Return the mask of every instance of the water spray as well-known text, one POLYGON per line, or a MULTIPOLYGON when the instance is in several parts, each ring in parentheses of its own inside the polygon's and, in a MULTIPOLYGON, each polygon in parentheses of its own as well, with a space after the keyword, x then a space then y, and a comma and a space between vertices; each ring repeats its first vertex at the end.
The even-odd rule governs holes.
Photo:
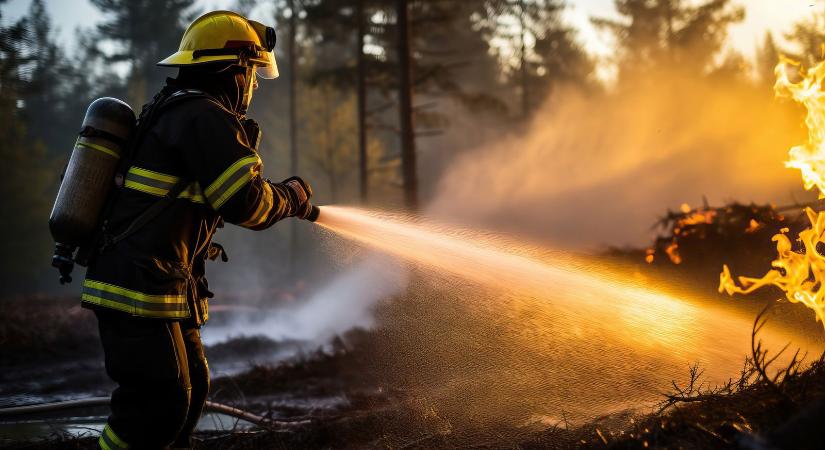
POLYGON ((585 329, 604 330, 617 342, 624 342, 634 348, 658 347, 662 351, 692 359, 701 359, 714 352, 718 358, 729 359, 731 348, 744 348, 745 340, 729 336, 721 337, 709 330, 732 329, 749 330, 748 322, 740 317, 716 311, 711 307, 685 301, 633 279, 624 274, 598 267, 581 258, 555 251, 548 257, 538 249, 522 242, 471 229, 464 229, 426 221, 416 216, 380 212, 358 208, 324 205, 315 221, 320 226, 340 236, 432 271, 439 276, 448 275, 497 289, 504 294, 536 299, 585 329), (720 339, 732 339, 723 344, 720 339))

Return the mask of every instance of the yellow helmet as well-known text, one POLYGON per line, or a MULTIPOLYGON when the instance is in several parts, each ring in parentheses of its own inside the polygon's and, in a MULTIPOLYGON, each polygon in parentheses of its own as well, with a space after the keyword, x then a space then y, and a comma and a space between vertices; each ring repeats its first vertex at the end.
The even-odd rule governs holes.
POLYGON ((159 66, 179 67, 220 62, 227 62, 249 67, 255 67, 257 75, 270 80, 279 76, 274 51, 276 38, 274 29, 230 11, 214 11, 203 15, 192 22, 183 35, 178 51, 158 63, 159 66))

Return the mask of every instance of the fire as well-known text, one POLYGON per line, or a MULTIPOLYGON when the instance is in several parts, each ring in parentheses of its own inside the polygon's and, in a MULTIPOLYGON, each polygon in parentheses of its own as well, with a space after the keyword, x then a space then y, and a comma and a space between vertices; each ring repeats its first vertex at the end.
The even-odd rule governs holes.
POLYGON ((687 204, 683 204, 681 209, 685 217, 678 219, 678 224, 677 231, 688 225, 707 224, 712 223, 716 215, 716 211, 707 208, 692 210, 687 204))
POLYGON ((745 230, 746 233, 753 233, 759 230, 763 227, 763 224, 754 219, 750 219, 749 225, 745 230))
MULTIPOLYGON (((703 232, 696 229, 695 225, 708 224, 712 224, 717 214, 715 210, 706 207, 694 209, 687 203, 683 203, 680 207, 680 214, 675 214, 672 232, 673 235, 670 241, 664 249, 664 252, 672 263, 678 265, 682 263, 683 259, 679 251, 679 245, 677 239, 703 232)), ((645 259, 648 264, 653 263, 655 256, 655 249, 647 249, 645 259)))
MULTIPOLYGON (((772 285, 779 287, 785 294, 786 299, 794 303, 801 303, 814 311, 817 319, 825 325, 825 291, 821 288, 825 277, 825 259, 817 249, 817 244, 825 242, 822 235, 825 230, 825 212, 816 212, 806 207, 805 212, 812 226, 799 233, 797 239, 804 247, 802 252, 794 252, 791 239, 785 234, 789 231, 785 227, 771 239, 776 243, 778 257, 772 263, 773 268, 760 278, 738 277, 739 286, 734 280, 726 264, 720 277, 719 292, 747 294, 765 286, 772 285)), ((789 150, 789 159, 785 162, 786 167, 800 170, 805 188, 810 190, 815 187, 819 190, 819 198, 825 198, 825 91, 821 85, 825 76, 825 60, 807 72, 795 62, 783 59, 775 69, 777 80, 774 88, 778 97, 790 98, 806 107, 807 111, 805 122, 808 133, 808 140, 806 144, 793 147, 789 150), (792 82, 788 74, 794 67, 803 78, 798 82, 792 82)))

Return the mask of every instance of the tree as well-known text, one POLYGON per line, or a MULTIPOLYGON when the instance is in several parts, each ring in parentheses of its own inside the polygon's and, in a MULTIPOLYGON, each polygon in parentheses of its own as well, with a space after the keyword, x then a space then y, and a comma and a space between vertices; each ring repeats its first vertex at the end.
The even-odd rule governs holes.
POLYGON ((763 44, 757 48, 755 61, 758 81, 767 85, 773 85, 775 81, 775 75, 774 70, 779 62, 779 51, 775 43, 772 33, 766 32, 763 44))
POLYGON ((584 50, 576 41, 576 32, 564 23, 562 16, 565 6, 564 2, 556 0, 485 0, 481 10, 476 14, 478 26, 483 30, 486 41, 497 43, 495 49, 508 84, 519 92, 521 117, 526 118, 539 104, 536 99, 545 99, 556 85, 569 84, 585 87, 591 85, 594 65, 584 50))
MULTIPOLYGON (((302 133, 302 161, 306 161, 307 169, 317 171, 323 176, 327 189, 320 190, 326 202, 337 203, 352 197, 355 177, 352 169, 359 158, 359 147, 357 129, 357 110, 355 106, 358 97, 352 90, 341 90, 328 81, 324 83, 305 85, 302 90, 302 106, 299 117, 302 127, 308 132, 302 133)), ((373 137, 367 142, 368 164, 373 168, 377 168, 383 151, 381 142, 373 137)), ((381 181, 382 177, 377 173, 373 175, 376 181, 381 181)))
MULTIPOLYGON (((51 158, 47 157, 43 143, 29 135, 23 116, 26 95, 34 88, 30 82, 31 68, 34 57, 30 52, 37 35, 34 29, 31 15, 9 26, 0 25, 0 124, 0 157, 4 161, 0 168, 0 214, 4 219, 4 230, 0 237, 0 244, 6 253, 0 268, 6 281, 3 288, 13 292, 23 289, 32 290, 48 266, 50 243, 46 224, 50 205, 51 191, 58 174, 58 168, 51 158)), ((0 5, 6 1, 0 0, 0 5)))
POLYGON ((311 34, 310 39, 315 38, 327 47, 345 50, 345 46, 352 40, 351 52, 326 53, 326 61, 315 74, 315 79, 331 79, 338 83, 354 86, 356 97, 358 148, 358 175, 359 197, 362 203, 367 201, 369 184, 367 112, 368 95, 367 78, 369 61, 364 49, 369 27, 370 15, 374 10, 374 3, 367 0, 351 0, 342 2, 318 1, 307 4, 305 24, 311 34), (348 53, 354 54, 354 70, 349 60, 348 53), (335 54, 344 56, 335 58, 335 54))
POLYGON ((418 184, 412 103, 413 88, 412 83, 412 68, 410 52, 410 34, 408 12, 408 0, 396 0, 397 57, 398 71, 399 124, 400 132, 401 163, 404 203, 409 210, 414 211, 418 209, 418 184))
POLYGON ((705 74, 710 70, 726 38, 729 25, 744 20, 744 8, 731 6, 731 0, 711 0, 698 4, 681 0, 615 0, 616 9, 623 18, 619 20, 596 18, 591 19, 595 25, 614 34, 619 48, 619 78, 632 77, 639 73, 654 71, 661 68, 678 66, 681 72, 687 74, 705 74))
POLYGON ((825 51, 823 51, 823 44, 825 44, 825 8, 821 8, 806 18, 796 23, 791 32, 786 35, 787 40, 797 48, 789 55, 800 62, 807 67, 811 67, 821 61, 825 55, 825 51))
POLYGON ((65 158, 68 154, 86 108, 95 95, 95 91, 82 64, 73 64, 66 55, 65 50, 57 44, 51 20, 46 11, 43 0, 33 0, 27 18, 31 33, 31 39, 27 42, 26 50, 31 60, 26 66, 28 88, 22 94, 25 103, 21 113, 25 120, 29 137, 44 144, 49 155, 65 158))
POLYGON ((413 206, 416 196, 414 139, 416 135, 437 133, 448 123, 447 116, 433 107, 434 101, 441 99, 456 100, 476 111, 482 108, 503 110, 503 103, 487 93, 497 90, 490 86, 497 84, 497 62, 489 53, 489 46, 472 22, 472 16, 477 8, 474 2, 404 2, 404 8, 395 0, 349 0, 343 1, 313 0, 306 3, 306 41, 313 45, 315 60, 310 78, 312 82, 332 81, 338 86, 360 92, 358 106, 363 126, 359 127, 361 155, 359 159, 359 171, 362 175, 359 185, 364 193, 366 185, 365 175, 372 168, 366 167, 366 129, 374 133, 384 133, 387 139, 398 140, 400 145, 395 157, 400 159, 406 203, 413 206), (488 76, 486 85, 480 86, 477 82, 483 74, 488 76), (388 114, 392 107, 399 108, 397 117, 388 114), (412 103, 412 90, 420 100, 418 105, 412 103), (409 21, 398 21, 401 14, 407 14, 409 21), (403 24, 409 25, 408 33, 400 29, 403 24), (369 47, 369 52, 364 51, 364 43, 369 47))
POLYGON ((191 11, 196 0, 90 0, 107 18, 97 26, 96 46, 104 64, 126 64, 129 73, 126 81, 129 103, 137 109, 150 98, 162 85, 167 74, 157 68, 156 63, 177 50, 179 43, 187 22, 195 18, 191 11), (108 42, 113 49, 104 46, 108 42))

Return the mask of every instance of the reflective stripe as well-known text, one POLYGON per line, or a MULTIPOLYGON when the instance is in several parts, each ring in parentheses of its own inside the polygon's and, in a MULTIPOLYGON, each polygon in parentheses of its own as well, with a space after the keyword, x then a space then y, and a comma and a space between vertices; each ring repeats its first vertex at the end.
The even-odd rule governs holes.
POLYGON ((189 317, 189 309, 185 295, 152 295, 93 280, 88 279, 83 282, 82 300, 88 303, 115 309, 139 316, 165 318, 184 318, 189 317))
POLYGON ((136 167, 131 167, 127 173, 124 185, 126 187, 154 195, 159 196, 165 196, 171 188, 178 182, 179 178, 174 176, 159 173, 136 167))
MULTIPOLYGON (((125 187, 153 195, 158 196, 165 196, 181 178, 175 176, 152 171, 138 167, 132 166, 127 173, 124 185, 125 187)), ((178 197, 189 200, 196 203, 205 203, 205 199, 202 192, 199 184, 196 182, 189 185, 178 197)))
POLYGON ((129 448, 128 444, 117 436, 108 424, 107 424, 102 432, 98 442, 101 448, 105 450, 118 450, 122 449, 124 450, 129 448))
POLYGON ((273 205, 274 197, 271 186, 267 183, 263 183, 263 195, 261 199, 258 203, 258 207, 249 220, 240 224, 242 227, 254 227, 263 223, 269 215, 273 205))
POLYGON ((102 152, 113 157, 118 158, 120 157, 120 154, 115 150, 101 145, 88 142, 81 142, 79 138, 76 142, 75 147, 83 147, 91 149, 102 152))
POLYGON ((205 203, 205 198, 198 182, 194 182, 187 187, 179 196, 179 198, 187 199, 193 202, 198 203, 205 203))
POLYGON ((251 180, 254 175, 258 173, 261 163, 260 158, 256 155, 242 158, 234 163, 221 174, 205 191, 205 196, 214 209, 218 209, 221 206, 244 185, 251 180))

